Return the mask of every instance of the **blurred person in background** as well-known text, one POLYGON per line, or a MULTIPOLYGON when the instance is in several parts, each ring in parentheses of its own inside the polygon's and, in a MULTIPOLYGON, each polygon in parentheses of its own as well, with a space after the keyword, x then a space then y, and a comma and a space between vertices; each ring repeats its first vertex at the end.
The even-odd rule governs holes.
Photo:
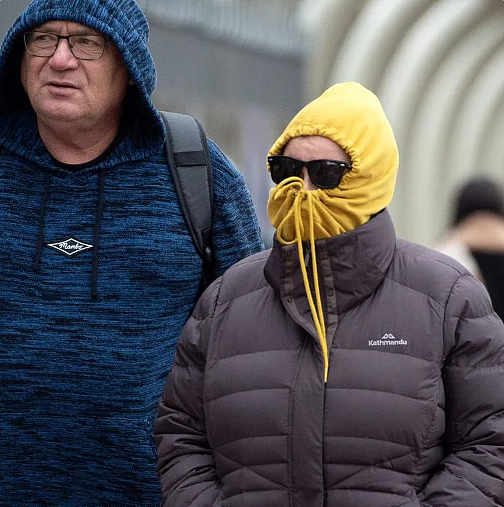
MULTIPOLYGON (((202 265, 181 212, 164 149, 165 126, 151 99, 156 79, 154 64, 147 46, 149 29, 144 15, 134 0, 34 0, 14 23, 4 39, 0 54, 0 340, 0 506, 5 507, 127 507, 159 507, 161 494, 155 470, 155 452, 151 437, 156 408, 173 359, 176 340, 198 296, 202 265)), ((228 266, 262 248, 260 229, 242 176, 213 142, 208 143, 213 172, 214 196, 213 222, 214 276, 221 275, 228 266)))
POLYGON ((440 241, 435 247, 439 250, 457 260, 485 284, 491 297, 494 308, 499 317, 504 320, 504 192, 499 182, 487 176, 476 176, 467 180, 459 187, 454 195, 452 222, 451 226, 440 241))
POLYGON ((328 89, 296 115, 269 151, 268 164, 275 186, 271 191, 267 210, 276 234, 272 249, 252 256, 236 264, 210 286, 199 301, 179 340, 175 364, 167 383, 153 430, 165 507, 323 507, 494 507, 504 504, 504 326, 495 314, 485 288, 462 266, 439 252, 397 238, 387 207, 393 195, 399 158, 393 132, 376 96, 357 83, 341 83, 328 89))

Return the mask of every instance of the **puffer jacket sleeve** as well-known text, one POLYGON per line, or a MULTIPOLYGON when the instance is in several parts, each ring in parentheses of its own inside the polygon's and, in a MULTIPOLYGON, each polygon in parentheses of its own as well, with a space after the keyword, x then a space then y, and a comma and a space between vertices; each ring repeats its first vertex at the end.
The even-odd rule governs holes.
POLYGON ((210 313, 214 306, 220 283, 218 278, 205 292, 196 306, 179 339, 174 366, 168 378, 155 422, 153 436, 158 456, 157 471, 161 484, 163 496, 163 507, 220 507, 219 495, 220 489, 219 479, 216 472, 213 455, 206 434, 203 407, 203 381, 205 366, 205 334, 210 325, 211 317, 210 313))
POLYGON ((446 455, 437 472, 430 480, 419 497, 420 504, 425 507, 491 507, 504 506, 504 325, 493 311, 488 295, 481 284, 469 275, 463 275, 456 281, 451 292, 446 309, 445 324, 445 342, 447 354, 443 369, 446 405, 446 455))

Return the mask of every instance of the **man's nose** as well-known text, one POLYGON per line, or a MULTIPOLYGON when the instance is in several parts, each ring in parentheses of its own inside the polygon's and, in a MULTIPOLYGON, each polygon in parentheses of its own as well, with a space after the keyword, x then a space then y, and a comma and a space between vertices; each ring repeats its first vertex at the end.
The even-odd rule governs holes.
POLYGON ((77 60, 71 51, 69 41, 66 39, 59 39, 55 52, 51 58, 51 65, 56 68, 72 66, 71 67, 78 65, 78 61, 77 60))

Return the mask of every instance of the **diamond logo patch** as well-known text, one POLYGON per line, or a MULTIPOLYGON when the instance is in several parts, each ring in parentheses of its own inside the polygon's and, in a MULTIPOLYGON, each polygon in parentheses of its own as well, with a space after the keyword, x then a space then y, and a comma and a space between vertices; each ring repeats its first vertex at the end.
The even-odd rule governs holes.
POLYGON ((89 249, 93 248, 93 245, 87 244, 77 240, 73 238, 69 238, 69 239, 55 243, 47 244, 47 246, 56 250, 70 257, 89 249))

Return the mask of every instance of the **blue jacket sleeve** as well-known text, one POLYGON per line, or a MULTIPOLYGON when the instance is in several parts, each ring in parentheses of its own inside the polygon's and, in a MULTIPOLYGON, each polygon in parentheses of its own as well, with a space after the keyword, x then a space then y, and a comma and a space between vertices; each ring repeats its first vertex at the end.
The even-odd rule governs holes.
POLYGON ((215 259, 215 269, 214 278, 222 275, 226 269, 243 258, 258 252, 264 248, 261 232, 256 214, 249 191, 242 175, 214 142, 208 140, 213 173, 214 197, 213 226, 213 240, 215 259))

